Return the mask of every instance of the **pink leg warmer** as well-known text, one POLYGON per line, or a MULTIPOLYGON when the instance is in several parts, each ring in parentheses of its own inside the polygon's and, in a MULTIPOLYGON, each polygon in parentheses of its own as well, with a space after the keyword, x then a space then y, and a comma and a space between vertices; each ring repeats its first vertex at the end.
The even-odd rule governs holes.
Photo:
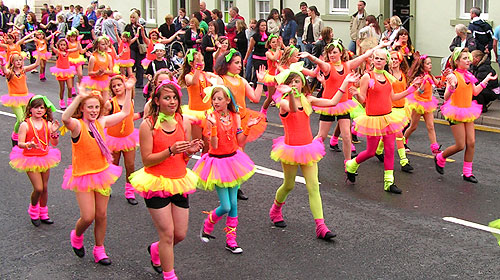
POLYGON ((263 106, 260 111, 262 113, 267 116, 267 113, 268 109, 264 109, 263 106))
POLYGON ((440 145, 437 143, 432 143, 430 146, 431 152, 434 154, 440 153, 439 152, 440 145))
POLYGON ((332 136, 330 140, 330 145, 331 145, 333 146, 338 144, 338 137, 334 136, 332 136))
POLYGON ((38 202, 34 207, 30 202, 28 210, 29 215, 32 220, 38 220, 40 217, 40 208, 38 202))
POLYGON ((101 260, 109 257, 106 255, 104 246, 94 246, 93 253, 95 262, 97 263, 101 260))
POLYGON ((331 231, 327 228, 327 227, 324 222, 324 219, 315 219, 316 227, 316 234, 318 238, 323 238, 326 234, 327 233, 331 231))
POLYGON ((40 210, 40 219, 43 220, 48 220, 49 218, 48 212, 48 208, 46 205, 45 207, 41 207, 39 208, 40 210))
POLYGON ((442 155, 443 152, 442 152, 436 155, 437 162, 437 165, 444 168, 446 163, 446 160, 442 155))
POLYGON ((284 221, 283 219, 281 209, 282 211, 282 205, 286 202, 280 203, 278 201, 274 200, 274 202, 270 210, 269 214, 270 218, 273 223, 277 222, 284 221))
POLYGON ((238 217, 229 217, 228 215, 226 222, 226 227, 223 229, 226 233, 226 243, 231 247, 238 247, 236 240, 237 233, 236 233, 238 222, 238 217))
POLYGON ((209 234, 213 231, 215 224, 223 217, 221 216, 216 216, 215 209, 210 212, 205 220, 204 225, 203 231, 208 234, 209 234))
POLYGON ((134 198, 135 200, 134 189, 130 183, 126 183, 125 186, 125 198, 129 199, 130 198, 134 198))
POLYGON ((385 152, 384 161, 384 170, 393 170, 394 168, 394 159, 395 145, 395 141, 396 135, 394 134, 390 134, 383 136, 384 148, 384 154, 385 152))
POLYGON ((469 177, 473 175, 472 172, 472 162, 464 162, 463 165, 463 175, 467 177, 469 177))
POLYGON ((351 143, 351 152, 357 151, 356 150, 356 146, 355 148, 354 144, 351 143))
POLYGON ((365 150, 358 154, 358 155, 355 159, 358 164, 360 164, 370 158, 374 156, 375 156, 376 151, 380 138, 379 136, 367 136, 367 146, 366 150, 365 150))
POLYGON ((167 272, 163 272, 163 279, 166 280, 176 280, 178 279, 175 273, 174 269, 170 270, 172 271, 167 272))
POLYGON ((150 250, 151 256, 151 260, 155 266, 160 266, 161 264, 159 253, 159 242, 155 242, 151 244, 151 248, 150 250))
POLYGON ((78 236, 76 235, 76 231, 74 230, 72 230, 70 236, 71 243, 72 247, 73 247, 77 249, 81 249, 83 247, 84 235, 78 236))
POLYGON ((18 141, 18 133, 12 132, 11 139, 15 141, 18 141))

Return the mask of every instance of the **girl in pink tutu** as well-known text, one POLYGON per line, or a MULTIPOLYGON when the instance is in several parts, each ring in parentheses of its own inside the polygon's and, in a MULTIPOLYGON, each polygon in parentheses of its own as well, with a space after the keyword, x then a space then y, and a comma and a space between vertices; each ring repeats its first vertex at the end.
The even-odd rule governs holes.
POLYGON ((154 52, 153 54, 152 52, 156 43, 161 43, 160 35, 158 29, 152 29, 149 33, 149 38, 146 36, 144 28, 140 28, 140 32, 147 47, 146 56, 141 62, 142 65, 144 69, 148 69, 147 68, 151 62, 152 61, 156 59, 154 52))
POLYGON ((241 120, 238 112, 238 108, 230 91, 226 86, 216 85, 204 89, 206 102, 211 101, 214 111, 207 115, 207 123, 206 130, 210 131, 209 136, 210 147, 208 153, 204 154, 192 169, 200 178, 201 188, 211 191, 215 188, 219 198, 220 206, 209 212, 199 236, 204 243, 216 237, 210 235, 216 223, 227 213, 226 226, 224 230, 226 234, 226 249, 235 254, 243 253, 236 241, 236 234, 238 222, 237 201, 237 192, 241 184, 250 178, 255 171, 255 166, 252 161, 240 148, 245 142, 250 128, 261 120, 257 118, 250 119, 245 130, 241 129, 241 120))
POLYGON ((39 59, 36 60, 34 64, 24 66, 24 59, 18 51, 10 53, 8 68, 5 67, 5 61, 0 60, 1 66, 7 80, 8 94, 0 96, 0 101, 3 105, 11 108, 16 117, 16 121, 11 138, 13 146, 17 145, 19 126, 24 121, 25 113, 25 108, 29 100, 34 95, 30 92, 29 94, 26 79, 26 73, 34 69, 36 69, 39 64, 39 59))
MULTIPOLYGON (((119 123, 106 129, 106 144, 112 153, 113 155, 113 164, 119 165, 120 161, 120 157, 123 153, 124 162, 126 173, 125 196, 129 204, 136 205, 138 204, 135 198, 134 191, 129 182, 129 176, 135 169, 134 163, 135 161, 135 151, 139 141, 139 134, 138 130, 134 128, 134 120, 139 119, 140 118, 139 114, 134 114, 133 104, 134 91, 131 95, 132 101, 130 112, 126 118, 119 123)), ((106 107, 111 115, 120 112, 125 103, 126 93, 125 82, 126 84, 126 78, 120 74, 111 78, 109 86, 112 98, 106 103, 106 107)), ((130 79, 134 79, 132 74, 130 79)))
POLYGON ((116 38, 118 38, 119 50, 118 48, 117 61, 114 62, 120 67, 121 74, 127 74, 128 78, 133 75, 132 68, 135 60, 131 59, 130 45, 134 43, 138 38, 139 34, 132 38, 130 32, 123 31, 121 37, 117 35, 116 25, 115 28, 116 38))
MULTIPOLYGON (((76 73, 76 83, 80 83, 82 79, 83 75, 83 66, 87 61, 83 55, 87 51, 92 48, 92 44, 87 44, 85 48, 82 48, 79 37, 79 33, 77 29, 73 28, 67 32, 66 37, 68 41, 69 55, 69 59, 70 65, 75 67, 76 73)), ((73 90, 72 95, 76 95, 75 87, 72 87, 73 90)))
POLYGON ((272 147, 271 156, 273 160, 281 162, 284 175, 284 182, 276 192, 275 199, 269 213, 270 218, 276 227, 287 227, 282 215, 282 207, 287 197, 294 187, 296 176, 299 166, 306 181, 306 187, 308 191, 310 208, 316 224, 316 237, 328 241, 337 235, 330 231, 325 224, 323 215, 322 204, 319 188, 317 162, 325 155, 324 146, 320 138, 313 139, 310 127, 310 115, 312 111, 312 106, 335 106, 346 92, 348 83, 357 81, 360 77, 352 73, 346 76, 336 93, 331 99, 317 98, 312 95, 302 72, 289 69, 278 74, 275 78, 278 84, 277 90, 283 95, 279 102, 280 118, 284 127, 285 136, 275 139, 272 147))
POLYGON ((160 240, 151 244, 147 247, 151 257, 151 263, 155 271, 163 274, 163 279, 177 279, 174 269, 174 245, 182 241, 185 237, 188 229, 189 207, 189 199, 188 194, 195 192, 198 176, 185 166, 190 156, 202 148, 203 143, 200 139, 191 140, 191 127, 190 120, 182 117, 180 107, 182 94, 178 84, 170 80, 164 80, 153 92, 149 115, 145 118, 140 127, 140 148, 143 163, 145 167, 133 173, 130 177, 130 181, 135 190, 145 199, 145 203, 156 227, 160 240))
POLYGON ((45 73, 46 63, 48 59, 50 59, 52 54, 47 49, 47 41, 51 40, 53 36, 57 35, 57 32, 52 34, 46 38, 44 33, 43 30, 37 30, 35 33, 35 39, 36 51, 32 52, 34 53, 32 54, 40 60, 40 71, 39 77, 41 82, 46 80, 45 73))
POLYGON ((59 104, 61 109, 66 109, 66 103, 64 99, 65 84, 68 90, 67 93, 67 105, 69 106, 72 101, 72 96, 73 78, 76 73, 75 66, 71 66, 69 60, 69 54, 71 50, 68 49, 69 44, 66 38, 60 38, 54 47, 54 40, 51 40, 51 47, 54 52, 57 56, 56 65, 50 68, 51 73, 55 76, 59 84, 59 93, 60 99, 59 104))
POLYGON ((8 33, 4 36, 5 40, 5 44, 0 44, 0 48, 5 49, 6 51, 7 58, 7 62, 10 62, 10 59, 11 55, 16 53, 21 55, 23 59, 26 57, 26 53, 22 51, 21 46, 25 43, 33 41, 33 36, 36 34, 32 32, 28 34, 24 37, 22 39, 18 40, 19 32, 15 31, 8 33))
POLYGON ((441 108, 442 113, 449 122, 455 140, 455 144, 447 148, 442 152, 436 155, 435 159, 435 167, 438 173, 443 174, 447 158, 461 151, 465 148, 462 179, 473 183, 479 182, 472 173, 472 165, 475 148, 475 137, 474 120, 480 116, 482 110, 482 106, 472 99, 473 95, 478 95, 486 86, 489 81, 497 79, 497 75, 488 74, 485 79, 476 85, 477 79, 468 70, 472 60, 471 54, 465 49, 461 47, 457 47, 452 54, 451 59, 451 66, 454 71, 446 77, 446 81, 447 87, 445 93, 445 103, 441 108))
POLYGON ((433 95, 433 88, 438 84, 438 80, 431 74, 432 66, 431 58, 426 55, 422 55, 413 62, 408 74, 408 82, 413 82, 415 78, 420 77, 423 81, 422 85, 411 95, 407 95, 408 105, 411 110, 412 110, 410 127, 405 131, 404 136, 407 143, 409 138, 413 132, 417 129, 421 116, 423 116, 431 145, 430 146, 431 152, 435 155, 440 152, 440 145, 438 144, 434 127, 434 120, 433 113, 436 109, 438 105, 438 100, 433 95))
POLYGON ((96 90, 100 91, 105 101, 109 99, 109 77, 114 74, 113 69, 113 60, 112 56, 107 53, 110 43, 109 38, 105 35, 97 38, 96 42, 94 46, 94 51, 91 56, 89 60, 88 69, 88 76, 83 77, 81 82, 85 87, 96 90))
POLYGON ((112 164, 112 155, 104 142, 104 128, 113 126, 121 122, 129 115, 131 108, 131 97, 133 82, 126 82, 125 87, 125 102, 121 111, 111 115, 104 116, 104 101, 99 91, 90 91, 80 86, 79 93, 73 102, 62 115, 62 120, 66 128, 71 132, 72 150, 72 164, 65 171, 63 178, 62 189, 74 190, 80 210, 80 217, 70 235, 71 245, 76 255, 81 258, 85 256, 85 250, 83 245, 84 233, 89 226, 95 221, 94 230, 95 244, 93 252, 95 262, 104 265, 110 265, 111 261, 105 253, 104 243, 107 221, 107 206, 111 192, 111 186, 121 174, 121 167, 112 164))
POLYGON ((11 167, 20 172, 26 172, 33 186, 33 191, 31 195, 31 202, 29 206, 28 211, 32 224, 37 227, 42 223, 47 224, 54 224, 48 214, 47 200, 48 196, 47 188, 50 173, 50 169, 58 165, 61 159, 60 150, 49 147, 58 145, 59 133, 58 134, 59 123, 57 120, 53 120, 52 114, 56 109, 52 103, 45 96, 37 95, 30 99, 26 108, 26 112, 25 121, 21 123, 19 130, 19 139, 18 146, 14 146, 10 155, 10 163, 11 167))

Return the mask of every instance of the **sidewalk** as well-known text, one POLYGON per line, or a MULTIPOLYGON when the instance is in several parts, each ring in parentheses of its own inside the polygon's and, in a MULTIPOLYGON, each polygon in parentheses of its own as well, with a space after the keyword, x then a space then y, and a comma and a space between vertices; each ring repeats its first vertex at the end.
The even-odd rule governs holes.
MULTIPOLYGON (((500 100, 494 100, 488 108, 488 110, 486 113, 482 113, 480 117, 475 121, 475 124, 493 127, 500 128, 500 100)), ((444 119, 443 115, 442 115, 440 110, 436 110, 434 113, 434 117, 437 119, 444 119)))

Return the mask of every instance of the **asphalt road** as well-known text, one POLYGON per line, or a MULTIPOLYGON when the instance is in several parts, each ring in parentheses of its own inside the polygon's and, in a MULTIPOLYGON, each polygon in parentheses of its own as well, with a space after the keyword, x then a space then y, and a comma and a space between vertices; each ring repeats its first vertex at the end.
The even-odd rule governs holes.
MULTIPOLYGON (((447 164, 444 177, 435 172, 432 159, 422 154, 430 154, 427 134, 422 123, 410 142, 413 151, 421 154, 408 156, 415 169, 413 174, 401 173, 396 159, 396 184, 404 190, 402 196, 383 192, 383 165, 374 158, 361 165, 355 186, 345 183, 342 154, 329 151, 319 165, 319 175, 325 221, 338 235, 333 243, 315 239, 314 221, 310 213, 305 185, 297 183, 282 211, 289 226, 284 230, 272 227, 268 214, 275 192, 283 180, 278 177, 257 173, 242 187, 251 199, 239 203, 238 243, 245 251, 240 255, 233 255, 224 249, 223 221, 216 226, 214 233, 218 238, 205 245, 199 240, 198 233, 205 215, 200 212, 218 206, 217 194, 199 191, 190 196, 190 220, 187 238, 175 248, 175 269, 180 279, 448 279, 498 279, 500 249, 491 233, 444 221, 443 217, 453 217, 485 225, 490 221, 500 217, 500 210, 497 172, 499 165, 496 159, 500 158, 497 133, 477 131, 477 137, 474 173, 479 180, 478 185, 465 182, 460 178, 463 153, 451 157, 455 161, 447 164)), ((105 245, 113 264, 108 267, 94 264, 92 256, 93 236, 91 226, 85 236, 86 257, 81 260, 73 254, 69 241, 69 233, 80 213, 73 192, 61 190, 62 174, 71 161, 69 136, 61 137, 59 148, 63 154, 62 163, 51 171, 49 191, 49 212, 55 223, 34 228, 30 223, 27 209, 32 188, 26 175, 15 171, 9 167, 10 135, 15 119, 1 112, 10 113, 9 108, 0 108, 1 158, 0 166, 3 182, 0 200, 0 279, 162 279, 151 267, 146 247, 158 237, 143 201, 137 206, 128 205, 123 194, 124 176, 117 181, 108 209, 108 227, 105 245)), ((280 165, 269 158, 273 138, 283 135, 276 108, 270 108, 268 129, 260 139, 247 145, 247 152, 257 165, 280 172, 280 165)), ((38 75, 28 74, 30 92, 47 95, 57 105, 58 86, 52 76, 45 84, 38 81, 38 75)), ((448 125, 436 125, 438 140, 445 147, 454 142, 448 125)), ((141 94, 136 95, 136 109, 142 108, 144 102, 141 94)), ((313 132, 317 132, 318 116, 314 115, 311 122, 313 132)), ((135 167, 143 167, 138 152, 135 167)), ((356 145, 359 151, 364 150, 365 140, 356 145)), ((2 94, 6 93, 6 84, 2 81, 0 87, 2 94)), ((260 105, 250 104, 251 108, 258 109, 260 105)))

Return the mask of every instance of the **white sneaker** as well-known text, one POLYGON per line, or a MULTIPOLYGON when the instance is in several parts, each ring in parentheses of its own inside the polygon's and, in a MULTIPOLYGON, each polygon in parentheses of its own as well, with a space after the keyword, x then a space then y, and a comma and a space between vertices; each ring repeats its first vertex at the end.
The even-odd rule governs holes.
POLYGON ((39 72, 38 71, 37 69, 36 69, 34 69, 30 72, 34 74, 39 72))

